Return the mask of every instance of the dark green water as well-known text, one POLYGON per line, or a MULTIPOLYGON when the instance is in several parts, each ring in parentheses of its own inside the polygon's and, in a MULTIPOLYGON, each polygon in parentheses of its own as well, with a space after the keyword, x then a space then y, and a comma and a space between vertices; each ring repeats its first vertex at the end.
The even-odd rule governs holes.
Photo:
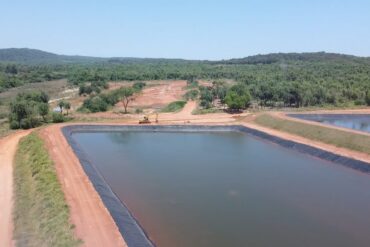
POLYGON ((218 246, 240 247, 245 246, 285 246, 370 246, 370 177, 347 168, 283 148, 241 133, 172 133, 122 132, 120 133, 75 133, 74 137, 101 172, 113 190, 128 207, 153 240, 159 247, 218 246))

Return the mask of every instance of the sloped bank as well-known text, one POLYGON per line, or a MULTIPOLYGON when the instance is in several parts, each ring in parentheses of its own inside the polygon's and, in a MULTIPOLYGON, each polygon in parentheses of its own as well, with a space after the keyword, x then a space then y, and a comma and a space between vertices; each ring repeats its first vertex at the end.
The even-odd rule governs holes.
POLYGON ((349 158, 313 147, 280 138, 248 127, 236 125, 232 126, 214 126, 210 125, 206 126, 194 125, 168 125, 156 126, 152 125, 148 126, 121 126, 99 125, 73 125, 67 126, 62 129, 64 135, 76 154, 84 170, 88 176, 117 225, 128 246, 154 246, 144 231, 137 222, 123 202, 119 200, 96 168, 94 164, 87 156, 73 137, 73 133, 84 132, 112 132, 131 131, 187 132, 203 132, 234 131, 246 133, 282 146, 329 161, 349 167, 365 173, 369 173, 370 167, 368 163, 349 158))

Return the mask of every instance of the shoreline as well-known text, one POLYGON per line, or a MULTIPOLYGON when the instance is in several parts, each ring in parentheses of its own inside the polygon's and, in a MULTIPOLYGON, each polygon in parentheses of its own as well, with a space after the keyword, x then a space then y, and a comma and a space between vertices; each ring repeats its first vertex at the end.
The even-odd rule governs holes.
POLYGON ((75 225, 74 231, 77 237, 83 241, 82 246, 115 246, 126 247, 127 245, 120 233, 109 212, 103 203, 100 197, 94 188, 89 179, 83 170, 81 165, 75 154, 61 132, 61 127, 67 124, 60 125, 52 125, 40 130, 40 135, 44 141, 55 166, 56 172, 70 210, 70 217, 71 223, 75 225))
MULTIPOLYGON (((67 203, 70 208, 70 215, 71 221, 75 226, 74 231, 77 237, 84 241, 83 246, 127 246, 127 245, 110 213, 104 204, 82 167, 81 163, 68 143, 62 132, 62 127, 79 125, 90 126, 97 126, 101 125, 110 126, 153 126, 151 127, 175 125, 184 127, 188 127, 192 125, 199 127, 208 125, 215 126, 230 126, 241 125, 284 140, 302 144, 352 159, 358 160, 370 164, 370 155, 363 153, 323 143, 280 131, 260 126, 252 122, 255 116, 252 112, 238 116, 226 114, 209 114, 196 116, 180 113, 163 114, 159 124, 143 125, 137 124, 137 119, 130 119, 124 118, 119 122, 114 121, 100 122, 76 122, 50 125, 39 128, 38 130, 54 162, 58 177, 62 187, 67 203)), ((279 117, 286 118, 292 121, 303 121, 310 124, 316 124, 330 128, 334 128, 349 132, 359 134, 358 131, 332 126, 324 125, 310 121, 295 119, 285 115, 287 112, 271 112, 269 113, 279 117)), ((19 135, 26 135, 33 130, 26 131, 18 131, 0 139, 0 144, 6 143, 7 139, 12 139, 19 135)), ((0 172, 0 177, 12 178, 12 174, 8 172, 4 173, 4 168, 0 172)), ((11 209, 12 203, 1 198, 0 205, 3 204, 11 209)), ((370 109, 352 111, 353 114, 370 113, 370 109)), ((5 155, 12 157, 9 150, 5 149, 0 151, 0 156, 5 155)), ((9 217, 11 221, 11 213, 8 209, 3 217, 9 217)), ((12 159, 7 163, 1 168, 12 166, 12 159)), ((344 115, 352 110, 344 110, 344 115)), ((12 246, 14 243, 4 246, 12 246)), ((0 183, 5 183, 2 179, 0 183)), ((360 132, 362 134, 367 135, 366 133, 360 132)))
POLYGON ((283 137, 249 124, 208 124, 205 123, 197 125, 176 125, 172 124, 158 125, 117 124, 75 124, 59 127, 58 131, 63 133, 75 154, 80 161, 80 165, 84 170, 100 197, 118 227, 119 230, 128 246, 136 246, 137 243, 141 246, 155 246, 137 221, 120 199, 116 197, 114 193, 96 169, 92 161, 90 161, 83 151, 78 148, 78 144, 73 142, 72 134, 82 132, 97 132, 128 131, 146 131, 199 132, 205 131, 209 132, 218 131, 236 131, 245 133, 274 144, 290 149, 295 152, 303 153, 318 158, 348 167, 361 172, 370 173, 370 160, 359 160, 354 157, 348 157, 344 156, 336 150, 327 150, 283 137))

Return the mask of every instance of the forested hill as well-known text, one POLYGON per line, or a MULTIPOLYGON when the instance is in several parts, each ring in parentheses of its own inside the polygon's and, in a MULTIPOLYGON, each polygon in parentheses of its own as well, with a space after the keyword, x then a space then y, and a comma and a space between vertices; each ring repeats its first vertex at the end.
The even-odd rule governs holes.
POLYGON ((360 57, 355 56, 321 52, 311 53, 275 53, 263 55, 247 56, 249 57, 225 60, 213 61, 201 61, 177 59, 147 58, 134 58, 118 57, 106 58, 83 56, 74 56, 60 55, 35 49, 21 48, 10 48, 8 49, 0 49, 0 62, 7 62, 25 64, 63 64, 106 63, 124 64, 127 63, 190 63, 223 64, 268 64, 290 62, 333 62, 348 63, 357 62, 361 63, 365 62, 370 64, 370 58, 360 57))
POLYGON ((0 62, 6 62, 26 64, 55 64, 82 63, 101 62, 107 59, 102 58, 82 56, 73 56, 59 55, 52 53, 34 49, 22 48, 10 48, 8 49, 0 49, 0 62))
POLYGON ((315 52, 313 53, 274 53, 263 55, 259 55, 251 56, 243 58, 236 59, 224 60, 214 62, 214 63, 227 64, 268 64, 290 62, 336 62, 341 63, 345 62, 349 63, 354 62, 360 62, 370 63, 370 57, 358 57, 350 55, 346 55, 333 53, 319 52, 315 52))
POLYGON ((50 64, 48 65, 73 64, 89 64, 96 63, 121 64, 154 63, 168 63, 191 62, 195 62, 195 61, 179 59, 146 58, 115 57, 107 58, 98 57, 80 56, 76 56, 60 55, 56 54, 35 49, 23 48, 9 48, 7 49, 0 49, 0 62, 7 63, 14 63, 28 65, 43 65, 50 64))

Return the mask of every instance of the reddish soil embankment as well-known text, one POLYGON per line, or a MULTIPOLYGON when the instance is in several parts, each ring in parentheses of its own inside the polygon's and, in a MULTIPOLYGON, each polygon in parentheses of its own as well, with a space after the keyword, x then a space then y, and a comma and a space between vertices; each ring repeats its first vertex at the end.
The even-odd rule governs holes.
POLYGON ((87 176, 83 170, 78 159, 64 137, 60 129, 63 125, 53 125, 41 130, 41 135, 45 141, 46 145, 55 164, 56 171, 64 192, 66 200, 70 208, 70 214, 71 222, 76 226, 75 231, 76 236, 84 241, 84 246, 127 246, 109 212, 104 205, 87 176))
POLYGON ((0 246, 14 246, 13 237, 13 222, 12 218, 13 196, 13 162, 19 140, 23 137, 27 135, 30 131, 19 131, 0 140, 0 246))

